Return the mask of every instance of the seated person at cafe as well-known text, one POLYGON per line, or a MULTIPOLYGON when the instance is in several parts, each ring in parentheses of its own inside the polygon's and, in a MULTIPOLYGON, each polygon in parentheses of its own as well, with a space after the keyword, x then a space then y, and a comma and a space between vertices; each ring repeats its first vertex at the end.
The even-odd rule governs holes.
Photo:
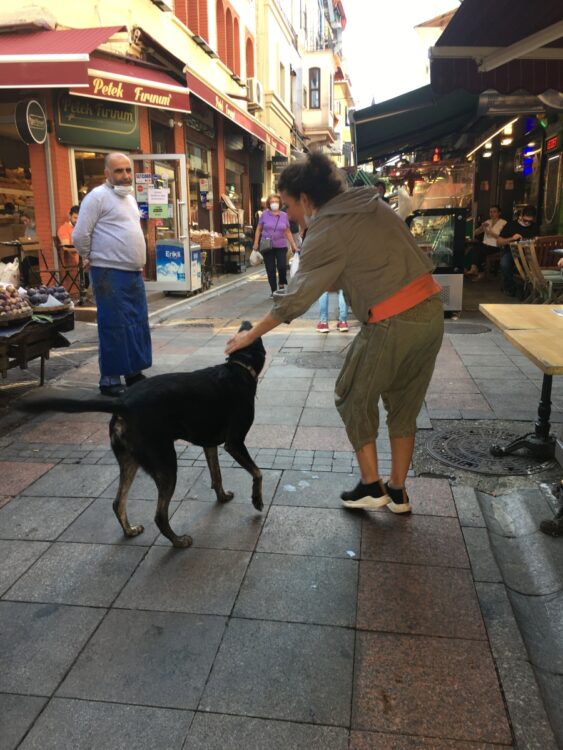
POLYGON ((501 217, 500 206, 494 205, 489 208, 489 219, 483 222, 474 232, 475 238, 479 235, 483 235, 482 243, 473 249, 471 268, 467 272, 467 276, 473 276, 475 280, 481 280, 484 276, 484 264, 487 257, 492 254, 498 252, 498 248, 497 241, 501 232, 507 224, 506 220, 501 217))
POLYGON ((78 205, 74 205, 69 209, 68 219, 57 229, 57 236, 62 246, 63 245, 73 245, 72 236, 78 217, 79 207, 78 205))
POLYGON ((516 288, 514 282, 515 266, 510 249, 510 243, 516 242, 525 239, 532 239, 538 235, 538 228, 535 222, 536 218, 536 209, 532 206, 524 206, 518 219, 508 222, 505 227, 501 230, 500 235, 497 240, 497 245, 505 250, 500 261, 500 268, 503 281, 503 285, 504 291, 513 296, 516 294, 516 288))

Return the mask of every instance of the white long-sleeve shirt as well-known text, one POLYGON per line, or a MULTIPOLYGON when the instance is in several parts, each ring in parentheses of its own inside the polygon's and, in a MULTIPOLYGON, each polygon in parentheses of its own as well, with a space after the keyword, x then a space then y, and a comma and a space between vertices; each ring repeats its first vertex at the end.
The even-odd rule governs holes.
POLYGON ((120 196, 115 193, 112 187, 105 183, 87 194, 80 207, 79 217, 73 232, 73 243, 81 256, 89 261, 92 266, 111 268, 120 270, 137 271, 143 267, 146 261, 146 242, 141 228, 139 210, 133 195, 120 196))

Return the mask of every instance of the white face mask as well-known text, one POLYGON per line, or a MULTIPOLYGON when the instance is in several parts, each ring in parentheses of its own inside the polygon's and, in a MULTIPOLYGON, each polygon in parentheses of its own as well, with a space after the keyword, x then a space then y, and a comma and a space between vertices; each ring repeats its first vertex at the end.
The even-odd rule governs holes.
POLYGON ((279 210, 280 206, 281 205, 277 202, 272 202, 270 205, 270 210, 275 211, 279 210))
POLYGON ((133 195, 133 187, 129 185, 130 186, 122 185, 113 186, 115 193, 121 197, 125 197, 129 195, 133 195))

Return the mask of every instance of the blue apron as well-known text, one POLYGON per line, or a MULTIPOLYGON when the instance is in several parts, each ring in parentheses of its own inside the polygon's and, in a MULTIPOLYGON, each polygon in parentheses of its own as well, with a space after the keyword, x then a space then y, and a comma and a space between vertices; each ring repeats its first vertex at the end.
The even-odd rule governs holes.
POLYGON ((128 271, 99 267, 91 267, 90 272, 97 309, 99 348, 99 367, 102 376, 130 376, 152 366, 152 351, 145 289, 141 272, 128 271))

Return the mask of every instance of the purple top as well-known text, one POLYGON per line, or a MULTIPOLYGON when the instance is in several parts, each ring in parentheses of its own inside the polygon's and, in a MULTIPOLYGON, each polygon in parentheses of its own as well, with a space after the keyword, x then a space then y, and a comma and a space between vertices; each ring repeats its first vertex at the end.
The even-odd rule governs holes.
POLYGON ((287 248, 287 241, 286 232, 289 227, 289 221, 288 216, 285 212, 281 211, 276 216, 268 209, 261 214, 259 222, 262 226, 261 238, 268 238, 272 240, 272 246, 275 248, 287 248))

